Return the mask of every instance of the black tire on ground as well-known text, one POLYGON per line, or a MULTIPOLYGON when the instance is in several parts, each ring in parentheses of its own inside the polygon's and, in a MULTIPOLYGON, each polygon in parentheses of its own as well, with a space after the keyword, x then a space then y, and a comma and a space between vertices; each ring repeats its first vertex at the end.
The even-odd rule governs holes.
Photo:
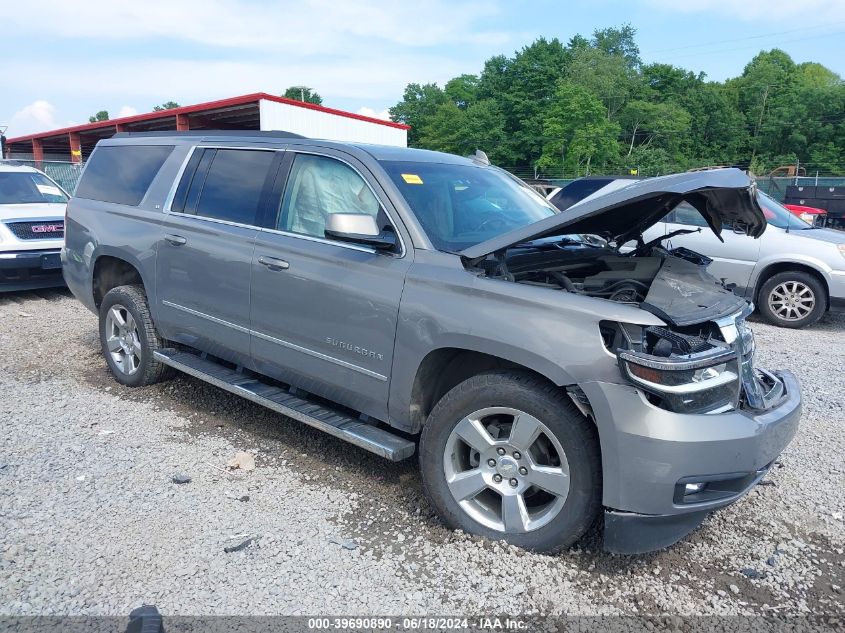
POLYGON ((777 326, 789 328, 801 328, 817 322, 826 312, 827 296, 824 285, 812 274, 801 271, 784 271, 770 277, 761 285, 757 298, 757 307, 762 317, 768 322, 777 326), (815 303, 813 309, 803 318, 789 320, 778 315, 770 304, 769 300, 772 292, 783 284, 789 284, 794 283, 799 284, 799 288, 806 288, 813 296, 815 303))
POLYGON ((430 502, 447 526, 496 540, 504 540, 523 548, 540 552, 553 553, 569 546, 578 540, 595 521, 600 511, 602 483, 599 439, 594 423, 580 413, 567 395, 559 388, 528 372, 508 370, 487 372, 470 378, 450 390, 436 405, 428 418, 420 439, 419 457, 423 488, 430 502), (448 487, 444 466, 446 446, 453 429, 467 416, 485 407, 508 407, 524 412, 540 421, 552 432, 564 451, 570 470, 570 487, 562 509, 549 523, 531 531, 511 534, 486 526, 472 518, 457 502, 448 487))
MULTIPOLYGON (((172 373, 171 368, 154 359, 153 352, 166 347, 165 341, 158 335, 151 317, 144 288, 140 285, 125 285, 111 289, 102 300, 99 311, 99 332, 102 351, 111 372, 117 382, 130 387, 138 387, 153 384, 169 377, 172 373), (110 335, 107 331, 107 317, 114 306, 122 307, 130 314, 136 326, 138 347, 140 359, 135 370, 131 373, 123 372, 109 350, 107 340, 110 335)), ((124 310, 118 310, 122 315, 124 310)))

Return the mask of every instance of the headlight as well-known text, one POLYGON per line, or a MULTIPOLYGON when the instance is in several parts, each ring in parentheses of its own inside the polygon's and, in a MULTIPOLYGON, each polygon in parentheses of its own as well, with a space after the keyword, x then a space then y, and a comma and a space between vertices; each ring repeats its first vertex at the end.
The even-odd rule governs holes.
POLYGON ((815 220, 815 215, 810 213, 802 213, 799 215, 800 219, 801 219, 810 224, 814 224, 815 220))
POLYGON ((668 357, 659 357, 632 351, 620 351, 618 355, 623 373, 635 384, 656 397, 660 406, 671 411, 686 413, 712 412, 734 407, 738 404, 740 385, 737 357, 731 348, 716 348, 702 353, 668 357))
POLYGON ((837 246, 840 253, 841 254, 845 257, 845 244, 838 244, 837 246))

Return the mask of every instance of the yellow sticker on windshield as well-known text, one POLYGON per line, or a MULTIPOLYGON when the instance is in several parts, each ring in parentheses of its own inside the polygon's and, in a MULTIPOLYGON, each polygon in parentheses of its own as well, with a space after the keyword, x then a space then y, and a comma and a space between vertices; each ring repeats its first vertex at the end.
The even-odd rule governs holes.
POLYGON ((423 184, 423 181, 418 174, 404 174, 400 174, 404 180, 408 184, 423 184))

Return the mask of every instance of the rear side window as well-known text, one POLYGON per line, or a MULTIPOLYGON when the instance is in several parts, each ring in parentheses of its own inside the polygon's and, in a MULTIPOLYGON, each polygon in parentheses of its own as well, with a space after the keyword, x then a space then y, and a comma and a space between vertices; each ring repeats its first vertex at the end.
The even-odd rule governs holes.
POLYGON ((175 146, 169 145, 143 146, 139 145, 101 146, 94 152, 87 165, 82 179, 76 191, 75 197, 134 206, 138 206, 159 170, 175 146))
POLYGON ((199 149, 194 152, 174 197, 172 211, 195 215, 249 225, 259 225, 260 202, 266 189, 270 184, 271 167, 277 153, 272 151, 229 149, 199 149))
POLYGON ((679 224, 702 227, 707 227, 708 225, 706 221, 699 211, 689 204, 685 202, 682 202, 675 208, 674 213, 675 213, 674 222, 679 224))

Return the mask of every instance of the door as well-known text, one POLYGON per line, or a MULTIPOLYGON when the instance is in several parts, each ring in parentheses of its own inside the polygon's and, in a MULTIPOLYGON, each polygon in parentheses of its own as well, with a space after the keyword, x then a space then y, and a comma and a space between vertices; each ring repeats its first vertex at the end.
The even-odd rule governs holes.
POLYGON ((404 249, 400 229, 387 214, 396 215, 384 193, 363 166, 344 154, 328 151, 324 154, 290 153, 274 187, 280 203, 256 239, 253 262, 251 303, 252 353, 256 368, 263 373, 378 418, 386 419, 389 381, 399 305, 405 277, 413 251, 404 249), (324 232, 327 215, 338 212, 371 214, 382 227, 397 231, 400 246, 393 252, 377 252, 370 248, 326 239, 324 232))
POLYGON ((273 166, 281 159, 282 153, 273 151, 214 148, 196 148, 190 158, 162 223, 162 235, 158 243, 156 270, 159 302, 158 325, 166 338, 194 347, 239 364, 249 365, 249 318, 250 282, 253 252, 262 202, 267 199, 273 166))
POLYGON ((742 233, 735 233, 729 225, 724 226, 721 235, 723 242, 713 233, 702 216, 694 207, 684 202, 677 206, 669 217, 670 221, 665 226, 666 234, 679 229, 692 229, 701 228, 700 232, 672 237, 663 244, 673 247, 684 247, 712 258, 713 262, 708 268, 708 272, 718 279, 726 279, 728 283, 735 283, 737 294, 744 295, 748 287, 750 278, 759 256, 761 243, 760 239, 754 239, 742 233))

